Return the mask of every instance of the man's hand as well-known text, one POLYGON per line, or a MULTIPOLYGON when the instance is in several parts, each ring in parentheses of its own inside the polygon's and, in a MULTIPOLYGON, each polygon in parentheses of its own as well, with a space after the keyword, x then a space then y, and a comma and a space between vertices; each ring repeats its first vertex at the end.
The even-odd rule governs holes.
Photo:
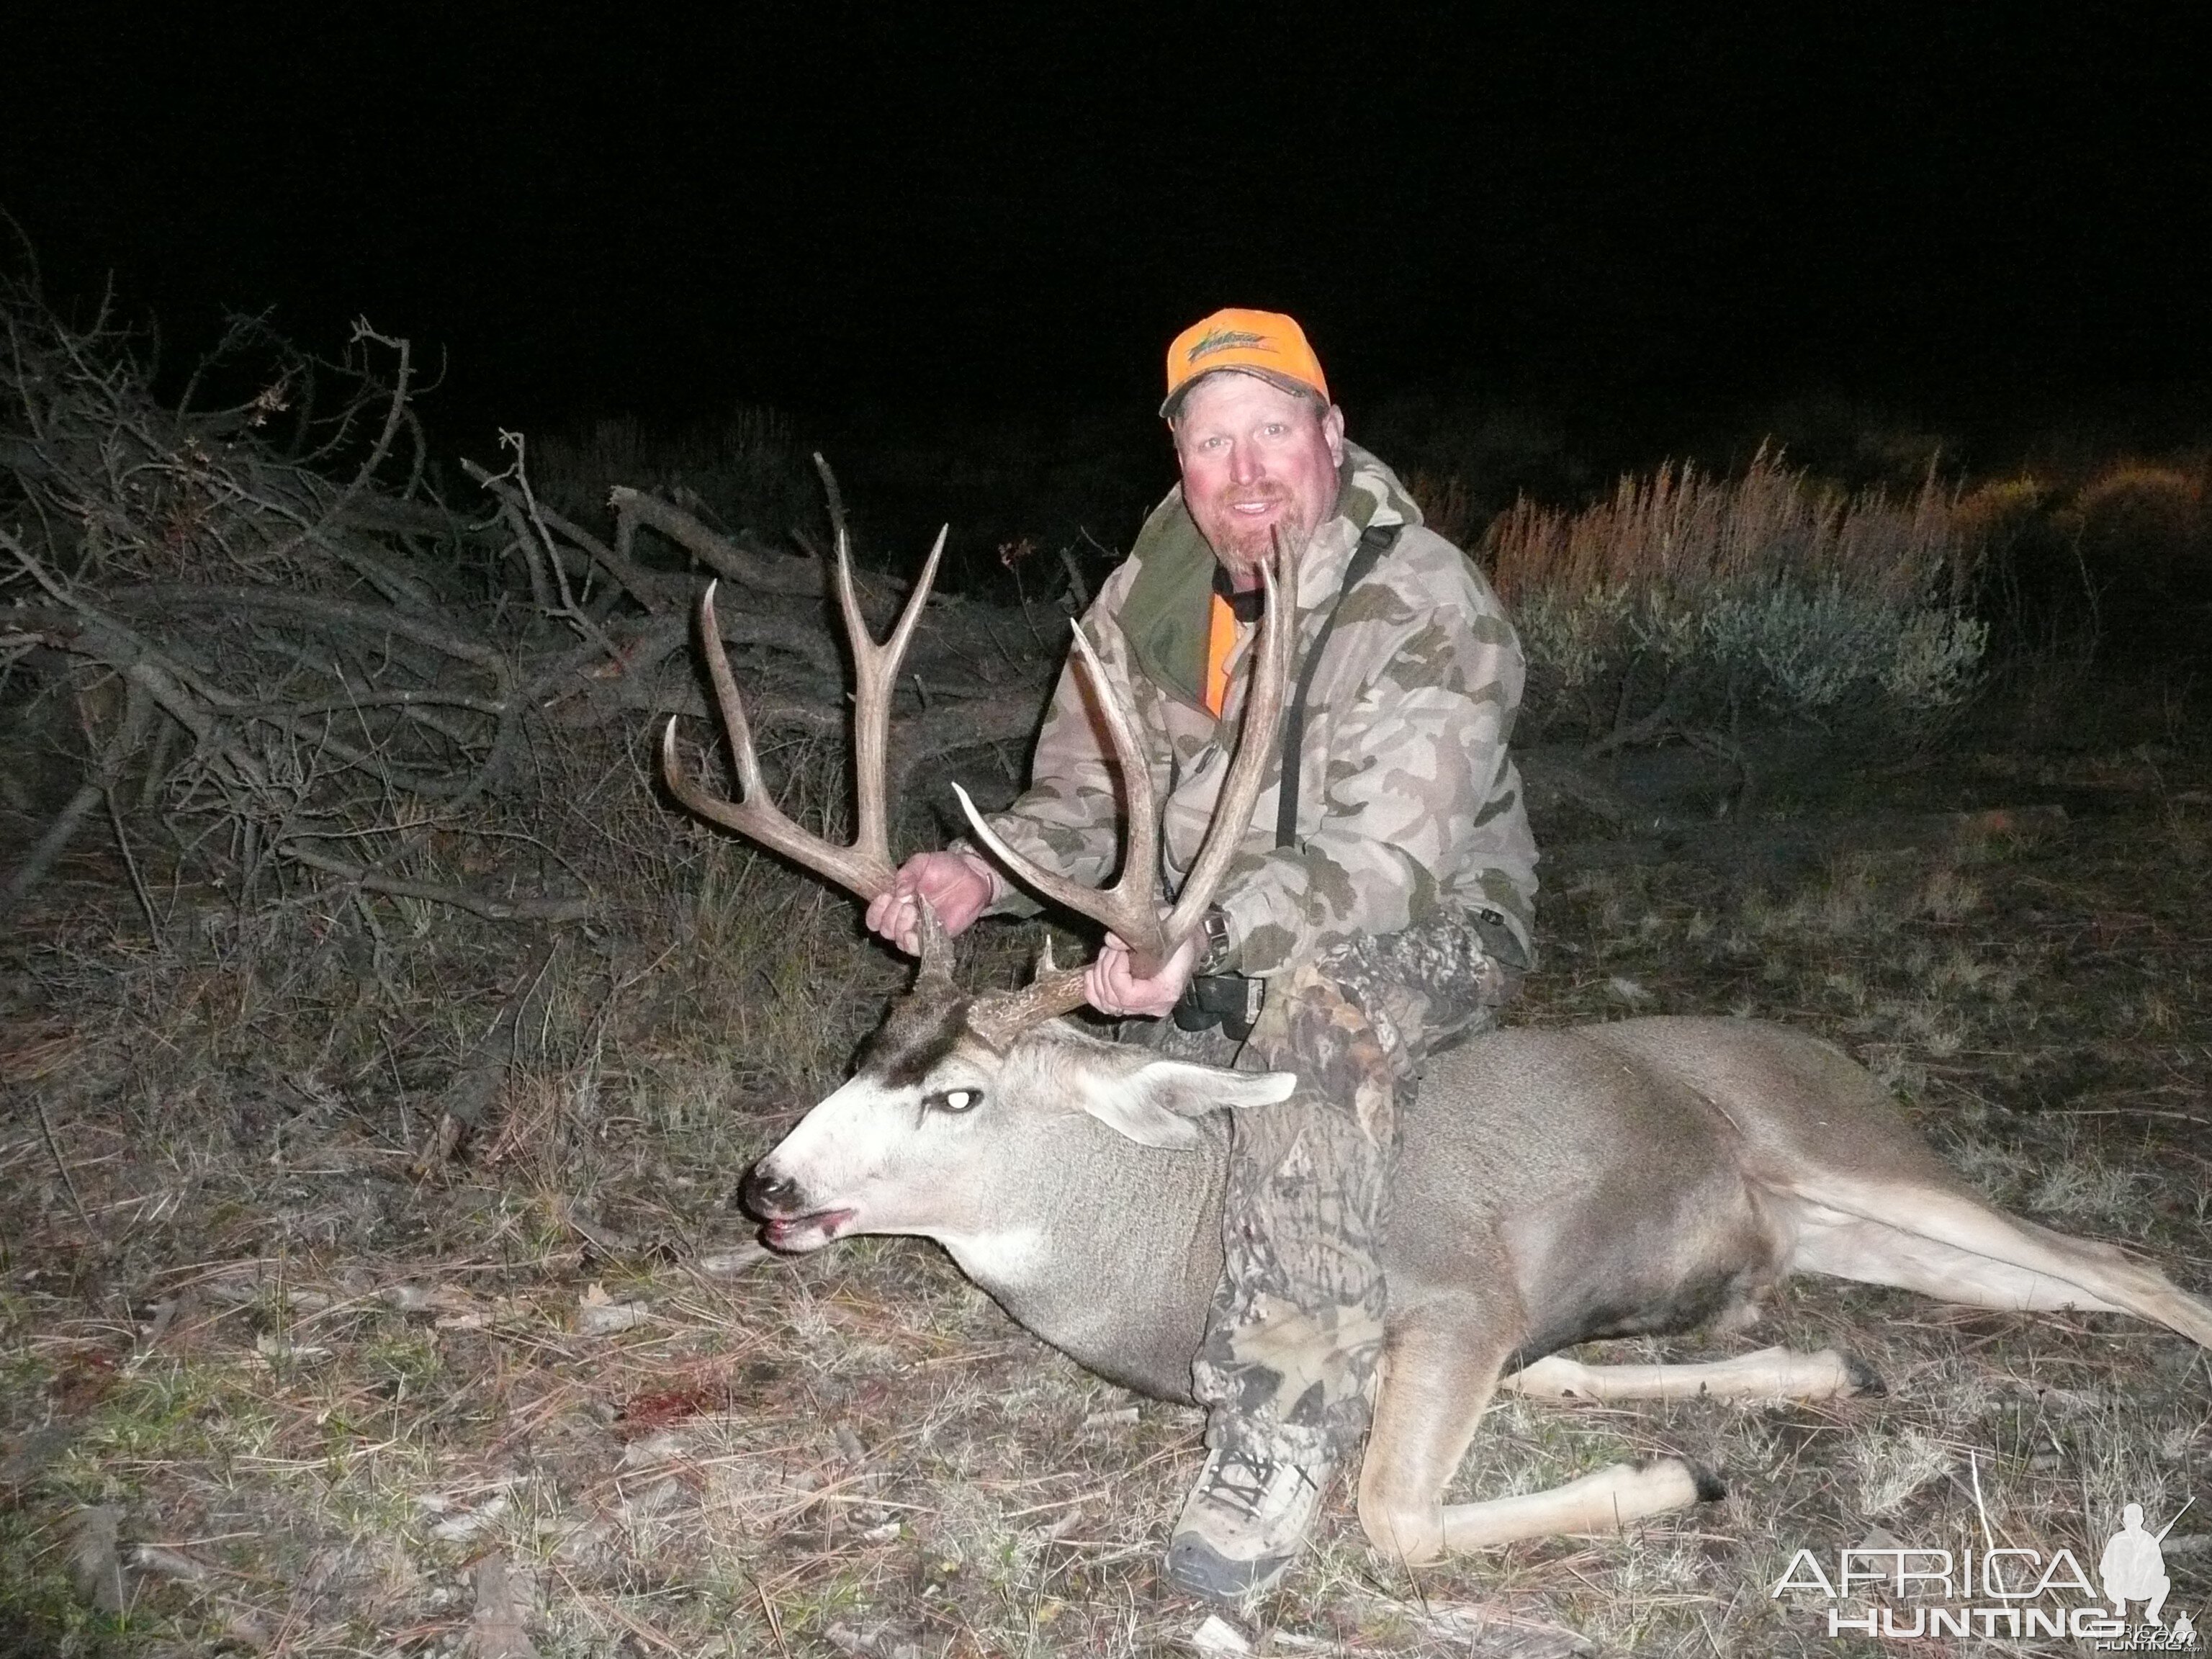
POLYGON ((1108 933, 1103 949, 1085 970, 1085 994, 1091 1006, 1111 1017, 1161 1017, 1175 1007, 1190 978, 1201 941, 1197 936, 1185 939, 1154 976, 1143 979, 1135 972, 1130 948, 1116 934, 1108 933))
POLYGON ((964 850, 918 853, 900 867, 890 887, 871 901, 865 918, 868 927, 909 955, 920 955, 919 901, 927 900, 948 934, 957 935, 965 930, 998 895, 998 882, 993 869, 979 857, 964 850))

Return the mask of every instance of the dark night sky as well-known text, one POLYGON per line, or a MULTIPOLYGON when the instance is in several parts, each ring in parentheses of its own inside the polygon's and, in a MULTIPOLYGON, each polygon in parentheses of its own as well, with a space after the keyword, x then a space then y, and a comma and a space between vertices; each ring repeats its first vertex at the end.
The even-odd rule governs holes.
POLYGON ((222 307, 273 308, 281 328, 330 351, 353 313, 451 354, 448 411, 538 425, 589 410, 674 416, 766 401, 807 414, 1149 406, 1166 337, 1218 303, 1279 305, 1304 318, 1349 406, 1409 387, 1698 402, 1830 386, 1945 408, 2208 379, 2212 185, 2203 7, 1760 8, 1684 22, 1674 9, 1437 10, 1297 30, 1265 10, 1103 11, 1095 25, 1042 7, 988 10, 955 27, 947 8, 817 5, 690 12, 502 8, 42 8, 11 21, 0 127, 0 201, 29 234, 55 296, 84 294, 112 269, 129 307, 158 313, 173 341, 204 342, 222 307))

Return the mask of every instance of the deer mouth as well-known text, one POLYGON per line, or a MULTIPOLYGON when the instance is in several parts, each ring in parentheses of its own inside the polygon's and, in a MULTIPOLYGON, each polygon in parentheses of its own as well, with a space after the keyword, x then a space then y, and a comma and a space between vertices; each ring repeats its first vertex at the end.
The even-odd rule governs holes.
POLYGON ((785 1253, 805 1253, 823 1247, 850 1229, 858 1212, 851 1208, 833 1208, 792 1217, 769 1218, 763 1227, 763 1241, 771 1248, 785 1253))

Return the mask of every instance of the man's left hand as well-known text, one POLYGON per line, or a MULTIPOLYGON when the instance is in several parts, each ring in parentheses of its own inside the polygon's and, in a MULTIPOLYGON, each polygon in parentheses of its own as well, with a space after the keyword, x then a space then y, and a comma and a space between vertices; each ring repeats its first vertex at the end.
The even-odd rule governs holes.
POLYGON ((1188 938, 1151 978, 1138 975, 1130 947, 1116 935, 1109 933, 1103 951, 1087 967, 1085 981, 1087 999, 1092 1007, 1111 1017, 1161 1018, 1176 1006, 1190 978, 1201 942, 1199 937, 1188 938))

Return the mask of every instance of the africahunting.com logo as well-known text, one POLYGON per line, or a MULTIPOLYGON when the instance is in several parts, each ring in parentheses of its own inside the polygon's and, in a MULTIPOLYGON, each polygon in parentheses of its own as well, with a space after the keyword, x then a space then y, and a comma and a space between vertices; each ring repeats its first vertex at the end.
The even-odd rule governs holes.
POLYGON ((2043 1551, 1996 1545, 1983 1513, 1980 1547, 1916 1547, 1883 1539, 1838 1552, 1832 1564, 1801 1547, 1769 1595, 1812 1607, 1829 1636, 1855 1635, 1904 1640, 1943 1638, 2025 1640, 2043 1638, 2094 1641, 2094 1651, 2191 1652, 2201 1645, 2197 1629, 2187 1611, 2168 1613, 2169 1578, 2161 1547, 2179 1513, 2155 1532, 2148 1530, 2141 1505, 2130 1503, 2098 1559, 2094 1581, 2071 1550, 2043 1551))

